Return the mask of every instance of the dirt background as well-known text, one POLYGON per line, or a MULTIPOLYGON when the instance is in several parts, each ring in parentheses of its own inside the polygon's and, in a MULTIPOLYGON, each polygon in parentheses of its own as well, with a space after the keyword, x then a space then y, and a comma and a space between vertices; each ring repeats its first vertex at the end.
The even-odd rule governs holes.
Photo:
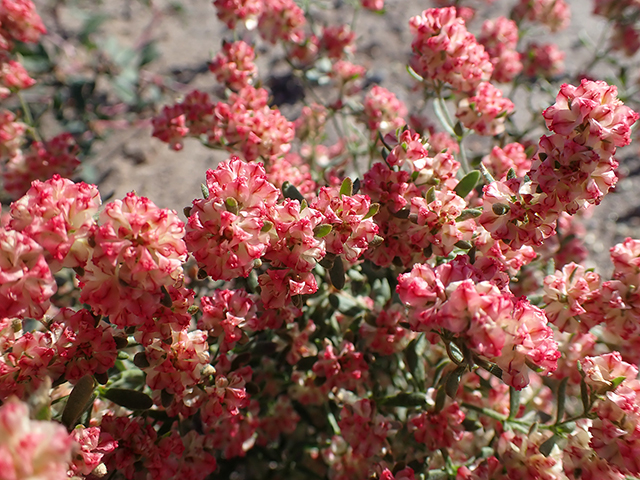
MULTIPOLYGON (((36 5, 53 36, 62 25, 67 35, 81 27, 84 17, 98 11, 107 17, 96 34, 100 42, 115 41, 124 47, 135 46, 139 41, 154 40, 160 54, 158 59, 145 67, 146 74, 163 76, 177 81, 176 97, 194 88, 212 92, 216 87, 215 78, 207 71, 207 62, 219 48, 223 39, 232 40, 232 35, 217 18, 215 9, 210 1, 196 0, 142 2, 129 0, 91 1, 68 1, 58 8, 58 24, 54 24, 50 14, 52 3, 60 0, 35 0, 36 5)), ((189 205, 192 199, 199 196, 205 171, 227 157, 226 153, 208 150, 194 140, 188 138, 181 152, 170 151, 167 145, 151 137, 151 126, 143 124, 116 131, 94 145, 92 157, 86 160, 85 166, 98 174, 102 195, 120 198, 132 190, 151 199, 159 206, 177 210, 182 217, 182 207, 189 205)), ((405 69, 410 52, 411 36, 408 29, 409 18, 432 6, 431 1, 387 0, 385 16, 363 11, 358 15, 356 27, 358 52, 353 60, 367 67, 367 79, 391 90, 410 106, 412 101, 409 91, 412 82, 405 69)), ((633 145, 620 152, 622 179, 614 193, 609 195, 587 220, 586 243, 593 254, 592 262, 604 275, 609 273, 608 248, 628 236, 640 237, 640 163, 633 145)), ((566 67, 569 73, 578 72, 588 61, 588 54, 578 40, 585 36, 597 42, 605 26, 604 22, 591 14, 592 2, 584 0, 568 0, 571 10, 572 20, 569 28, 554 35, 542 28, 531 33, 540 42, 556 42, 566 54, 566 67)), ((336 24, 351 18, 354 9, 346 2, 310 0, 314 18, 320 24, 336 24)), ((489 4, 481 0, 462 3, 479 8, 479 13, 468 29, 477 34, 484 19, 507 14, 517 0, 499 0, 489 4)), ((282 66, 280 50, 260 55, 262 48, 258 48, 258 64, 260 77, 265 81, 278 74, 282 66)), ((540 97, 540 108, 548 107, 550 98, 540 97)), ((296 116, 295 110, 284 108, 283 112, 290 117, 296 116)), ((596 72, 603 79, 609 72, 605 70, 596 72)), ((521 99, 511 98, 517 104, 521 99)))

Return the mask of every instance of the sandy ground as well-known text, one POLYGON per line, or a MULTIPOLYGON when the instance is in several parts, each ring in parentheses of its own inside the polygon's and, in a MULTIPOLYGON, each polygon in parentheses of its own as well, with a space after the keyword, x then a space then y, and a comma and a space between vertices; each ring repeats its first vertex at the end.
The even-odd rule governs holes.
MULTIPOLYGON (((95 12, 97 8, 109 16, 98 34, 102 40, 113 36, 121 45, 133 45, 145 34, 156 40, 161 57, 147 67, 149 72, 172 77, 188 84, 187 89, 198 88, 208 91, 215 89, 215 78, 206 72, 206 64, 225 38, 232 39, 226 28, 216 17, 216 11, 209 0, 181 0, 182 14, 153 16, 152 10, 141 2, 118 0, 100 3, 77 0, 62 8, 61 22, 71 30, 80 23, 78 13, 95 12)), ((173 208, 179 212, 199 194, 205 171, 227 157, 225 153, 208 150, 194 140, 187 140, 182 152, 173 152, 163 143, 151 137, 151 129, 148 125, 116 132, 95 145, 93 157, 86 162, 102 176, 100 190, 106 196, 111 193, 119 198, 131 190, 148 197, 161 207, 173 208)), ((369 79, 395 92, 401 99, 410 104, 413 100, 408 93, 411 80, 405 69, 410 50, 411 37, 407 25, 409 18, 430 6, 430 2, 409 0, 387 0, 385 17, 362 11, 357 20, 358 52, 355 61, 367 67, 369 79)), ((616 193, 609 195, 588 221, 587 244, 594 254, 594 261, 604 273, 608 273, 608 248, 628 236, 640 237, 640 201, 637 194, 640 190, 639 161, 631 156, 638 150, 632 146, 622 151, 622 172, 627 176, 619 184, 616 193)), ((569 0, 572 16, 571 27, 553 36, 540 29, 540 42, 555 41, 567 54, 567 70, 577 72, 588 60, 583 49, 579 49, 579 35, 585 35, 596 41, 605 25, 590 14, 591 3, 584 0, 569 0)), ((340 2, 313 1, 318 22, 336 23, 350 17, 351 7, 340 2)), ((481 0, 470 3, 482 7, 481 14, 470 26, 471 31, 478 33, 483 18, 506 13, 515 0, 498 0, 488 6, 481 0)), ((261 78, 265 79, 278 70, 280 64, 276 56, 263 55, 258 62, 261 78)), ((172 2, 155 0, 154 5, 161 10, 166 9, 172 2)), ((55 0, 35 0, 41 10, 55 0)), ((548 99, 541 98, 540 109, 548 105, 548 99)))

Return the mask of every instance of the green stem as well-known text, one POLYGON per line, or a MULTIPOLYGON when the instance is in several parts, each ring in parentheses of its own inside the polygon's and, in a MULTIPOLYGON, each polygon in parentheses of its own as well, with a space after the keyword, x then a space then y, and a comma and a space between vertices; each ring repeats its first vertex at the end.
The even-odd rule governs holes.
POLYGON ((29 107, 27 103, 19 90, 16 94, 20 102, 24 115, 25 120, 28 126, 29 131, 33 136, 36 141, 42 142, 41 138, 35 127, 34 120, 29 107))

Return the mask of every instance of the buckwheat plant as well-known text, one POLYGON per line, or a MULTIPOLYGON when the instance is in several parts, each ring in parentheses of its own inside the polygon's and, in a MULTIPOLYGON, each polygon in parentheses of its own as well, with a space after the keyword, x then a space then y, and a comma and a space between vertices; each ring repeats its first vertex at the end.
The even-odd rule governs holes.
POLYGON ((579 75, 565 73, 564 51, 538 38, 568 27, 571 5, 565 0, 512 0, 508 17, 482 18, 486 1, 440 1, 406 19, 410 38, 404 84, 376 85, 358 52, 357 14, 385 23, 384 0, 351 1, 341 9, 354 15, 350 23, 328 23, 319 10, 325 3, 288 0, 214 0, 211 11, 228 27, 227 37, 209 62, 208 85, 169 100, 149 119, 155 138, 177 152, 187 141, 228 152, 228 158, 202 173, 202 189, 180 215, 130 191, 123 199, 102 199, 97 187, 74 175, 80 150, 71 131, 45 140, 21 92, 40 80, 21 65, 17 46, 38 42, 47 31, 31 0, 0 0, 0 98, 12 100, 0 109, 0 176, 4 204, 0 224, 0 480, 124 479, 535 480, 622 480, 640 477, 640 241, 629 238, 611 248, 612 275, 586 268, 581 218, 617 186, 621 148, 631 144, 639 106, 632 95, 638 69, 633 57, 640 47, 639 2, 594 0, 592 9, 611 26, 579 75), (275 104, 256 59, 267 52, 278 58, 305 93, 285 113, 275 104), (605 82, 595 68, 606 62, 619 72, 605 82), (521 98, 546 102, 541 111, 521 98))

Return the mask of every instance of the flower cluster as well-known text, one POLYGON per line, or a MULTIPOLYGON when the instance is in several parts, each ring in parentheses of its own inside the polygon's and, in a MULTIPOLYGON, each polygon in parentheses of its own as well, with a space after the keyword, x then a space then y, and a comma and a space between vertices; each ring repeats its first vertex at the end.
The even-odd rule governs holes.
POLYGON ((493 66, 487 53, 484 48, 466 28, 464 19, 459 16, 455 7, 438 9, 429 9, 414 17, 410 21, 410 30, 414 37, 412 44, 413 55, 410 64, 414 71, 425 79, 434 82, 443 82, 451 85, 454 90, 466 92, 474 90, 483 81, 488 81, 493 71, 493 66))
POLYGON ((402 301, 410 308, 409 322, 413 331, 426 332, 433 342, 441 338, 452 348, 460 350, 462 358, 478 357, 496 364, 502 369, 502 378, 508 384, 518 389, 524 388, 528 383, 527 364, 537 365, 541 372, 549 373, 555 370, 559 353, 544 312, 523 299, 516 299, 507 291, 501 291, 494 285, 482 279, 482 274, 468 263, 468 258, 462 257, 453 262, 433 268, 428 265, 415 265, 410 273, 400 275, 397 290, 402 301))
MULTIPOLYGON (((268 95, 264 89, 257 89, 247 84, 236 93, 231 94, 228 103, 220 102, 214 105, 207 94, 195 90, 188 94, 183 101, 172 106, 166 106, 160 114, 153 119, 154 136, 167 143, 175 150, 182 150, 183 138, 189 136, 199 138, 204 135, 208 144, 226 148, 231 151, 240 151, 247 161, 251 161, 260 157, 267 159, 273 156, 287 153, 294 136, 294 129, 292 123, 286 120, 277 109, 270 108, 267 103, 268 95)), ((220 70, 219 75, 228 75, 220 70)))
POLYGON ((508 99, 502 97, 502 92, 487 81, 480 83, 472 96, 462 99, 458 104, 458 108, 456 115, 465 127, 473 130, 481 135, 497 135, 503 132, 505 128, 504 122, 509 114, 513 111, 514 107, 513 103, 508 99))

